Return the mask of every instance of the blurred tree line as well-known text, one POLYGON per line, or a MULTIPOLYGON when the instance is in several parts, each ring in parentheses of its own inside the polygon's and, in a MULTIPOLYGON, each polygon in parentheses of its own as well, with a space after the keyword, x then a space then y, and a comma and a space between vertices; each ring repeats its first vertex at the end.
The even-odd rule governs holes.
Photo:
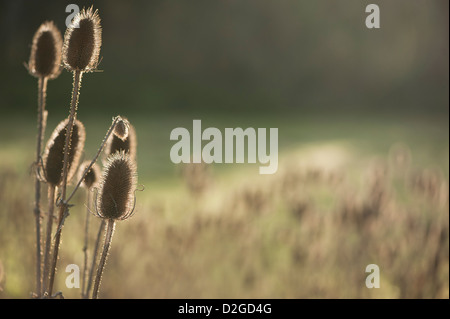
MULTIPOLYGON (((129 112, 161 111, 222 110, 246 110, 289 111, 294 108, 313 112, 387 109, 402 112, 416 111, 441 115, 448 114, 449 86, 448 0, 355 1, 243 0, 212 1, 208 0, 183 1, 179 0, 129 1, 103 0, 94 2, 102 19, 103 32, 102 61, 99 67, 102 72, 85 79, 81 102, 99 112, 127 108, 129 112), (365 7, 370 3, 379 4, 381 12, 381 29, 371 31, 365 27, 365 7)), ((65 29, 66 5, 75 1, 47 1, 7 0, 0 2, 0 71, 0 97, 1 113, 25 112, 34 117, 37 91, 34 82, 22 64, 28 60, 32 35, 43 20, 54 20, 63 33, 65 29)), ((51 110, 61 105, 62 114, 67 111, 72 79, 67 71, 62 76, 49 84, 48 106, 51 110)), ((76 1, 80 7, 91 5, 91 1, 76 1)))

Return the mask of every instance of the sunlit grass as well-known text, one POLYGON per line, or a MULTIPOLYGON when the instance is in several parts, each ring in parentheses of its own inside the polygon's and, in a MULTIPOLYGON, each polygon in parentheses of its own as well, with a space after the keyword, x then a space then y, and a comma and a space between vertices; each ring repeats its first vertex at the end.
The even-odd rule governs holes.
MULTIPOLYGON (((200 114, 204 127, 280 127, 280 166, 277 174, 265 177, 258 174, 258 164, 232 165, 212 165, 210 172, 211 184, 200 194, 191 193, 180 173, 181 169, 170 162, 170 131, 177 126, 191 127, 193 116, 165 114, 153 117, 128 117, 137 129, 139 183, 145 185, 145 191, 137 193, 137 213, 117 230, 102 285, 102 296, 122 298, 278 298, 337 297, 390 298, 414 296, 425 297, 448 297, 448 198, 443 193, 448 186, 448 125, 445 119, 401 119, 379 120, 362 118, 357 121, 343 118, 303 117, 299 114, 255 117, 210 116, 200 114), (369 291, 364 285, 365 265, 377 262, 382 270, 382 289, 369 291), (415 174, 423 175, 428 168, 438 173, 439 190, 422 190, 412 181, 415 174), (403 172, 392 164, 392 146, 400 142, 410 150, 411 160, 403 172), (377 188, 372 183, 381 177, 381 191, 385 193, 380 208, 373 208, 377 188), (366 205, 377 215, 368 219, 361 217, 366 205), (430 266, 437 255, 439 259, 437 271, 432 274, 430 266)), ((33 289, 34 268, 33 263, 32 176, 29 171, 33 156, 34 130, 33 122, 15 120, 0 127, 0 137, 7 131, 13 139, 2 139, 0 174, 0 256, 6 276, 0 297, 27 298, 33 289)), ((56 285, 68 298, 79 298, 79 290, 65 288, 65 266, 71 263, 82 265, 84 197, 81 192, 74 199, 75 206, 66 222, 56 285)), ((87 141, 85 159, 93 155, 98 146, 88 141, 101 141, 111 118, 89 118, 79 114, 86 127, 87 141)), ((47 133, 60 119, 49 118, 47 133)), ((98 224, 94 219, 92 239, 98 224)))

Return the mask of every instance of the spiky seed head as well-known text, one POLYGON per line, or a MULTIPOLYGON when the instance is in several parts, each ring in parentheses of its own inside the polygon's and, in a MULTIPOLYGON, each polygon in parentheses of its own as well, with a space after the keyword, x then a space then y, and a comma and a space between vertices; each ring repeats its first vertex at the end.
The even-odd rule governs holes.
MULTIPOLYGON (((90 189, 98 184, 99 180, 100 180, 101 174, 99 167, 94 163, 85 176, 83 180, 81 185, 87 188, 88 189, 90 189)), ((80 180, 83 176, 84 172, 91 162, 89 161, 84 161, 80 166, 78 172, 78 180, 80 180)))
POLYGON ((132 160, 136 162, 136 151, 137 143, 136 132, 134 126, 127 121, 128 127, 128 132, 127 137, 123 139, 119 138, 116 134, 111 134, 109 137, 104 149, 105 158, 117 152, 124 151, 129 154, 132 160))
POLYGON ((103 172, 98 195, 97 198, 97 212, 100 217, 107 219, 122 220, 127 218, 132 214, 134 207, 135 193, 136 189, 137 175, 135 162, 131 159, 129 155, 122 151, 115 153, 108 158, 108 162, 103 172))
POLYGON ((121 118, 120 117, 116 124, 114 130, 114 135, 123 141, 128 137, 129 126, 129 122, 125 119, 121 118))
POLYGON ((43 78, 54 79, 60 74, 61 70, 62 35, 56 26, 52 21, 45 21, 38 29, 34 35, 32 43, 31 52, 28 67, 30 74, 39 78, 43 78))
POLYGON ((64 37, 63 54, 62 52, 64 67, 70 71, 78 71, 87 72, 91 71, 97 67, 102 39, 102 32, 99 15, 97 10, 93 11, 92 6, 88 9, 83 8, 74 18, 71 25, 66 30, 64 37))
MULTIPOLYGON (((43 158, 43 163, 46 181, 53 186, 58 186, 62 182, 62 178, 64 155, 64 150, 68 119, 61 121, 53 132, 46 146, 43 158)), ((74 176, 84 147, 85 139, 85 129, 83 124, 79 120, 75 120, 71 137, 69 153, 69 158, 68 181, 74 176)))

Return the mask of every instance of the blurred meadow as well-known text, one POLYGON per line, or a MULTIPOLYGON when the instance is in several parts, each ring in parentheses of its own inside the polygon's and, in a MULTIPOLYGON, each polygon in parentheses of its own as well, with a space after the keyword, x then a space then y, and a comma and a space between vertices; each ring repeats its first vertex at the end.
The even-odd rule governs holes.
MULTIPOLYGON (((137 194, 136 214, 130 220, 118 222, 100 291, 100 298, 449 298, 449 144, 448 1, 356 1, 238 0, 220 1, 96 1, 94 5, 102 19, 103 39, 99 71, 84 75, 77 118, 86 126, 85 160, 93 157, 115 115, 125 115, 136 128, 138 180, 146 188, 137 194), (192 130, 192 120, 201 118, 203 127, 279 128, 279 169, 275 175, 258 175, 259 164, 174 165, 170 159, 170 132, 178 126, 192 130), (381 11, 381 29, 371 31, 365 27, 365 6, 377 2, 381 11), (378 264, 381 276, 380 289, 366 289, 366 265, 378 264)), ((35 287, 35 235, 33 209, 34 189, 32 165, 35 155, 37 80, 29 75, 23 64, 28 61, 32 36, 43 20, 53 20, 64 33, 67 1, 0 1, 0 229, 0 298, 29 298, 35 287)), ((83 265, 83 240, 85 209, 85 191, 80 189, 65 223, 55 288, 67 298, 80 298, 80 289, 67 289, 65 267, 70 264, 83 265)), ((58 123, 68 115, 72 77, 66 70, 48 84, 47 101, 48 119, 45 142, 58 123)), ((91 246, 100 221, 92 216, 91 246)), ((77 1, 80 8, 92 4, 88 1, 77 1)))

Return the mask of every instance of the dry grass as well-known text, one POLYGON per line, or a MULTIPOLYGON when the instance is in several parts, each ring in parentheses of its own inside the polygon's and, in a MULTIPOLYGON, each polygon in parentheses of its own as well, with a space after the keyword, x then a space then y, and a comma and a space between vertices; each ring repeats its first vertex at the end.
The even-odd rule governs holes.
MULTIPOLYGON (((189 181, 191 174, 182 174, 176 187, 148 189, 138 196, 137 213, 117 230, 102 283, 101 298, 449 298, 449 220, 448 177, 438 170, 413 166, 411 158, 399 156, 395 150, 381 158, 356 159, 344 149, 337 146, 323 145, 283 155, 278 174, 269 177, 255 176, 253 169, 235 169, 229 174, 215 174, 214 170, 195 175, 195 181, 189 181), (374 263, 380 266, 381 289, 365 288, 365 266, 374 263), (188 185, 209 185, 197 193, 188 185), (204 175, 204 183, 197 179, 204 175)), ((2 166, 0 182, 0 201, 5 204, 6 215, 0 216, 0 226, 9 225, 0 232, 0 254, 5 270, 3 297, 27 297, 33 286, 33 235, 28 203, 24 202, 18 190, 28 184, 28 178, 2 166)), ((66 233, 61 254, 60 269, 71 263, 82 265, 83 204, 84 196, 76 195, 76 205, 65 225, 66 233)), ((65 273, 62 269, 57 275, 56 290, 62 290, 66 297, 79 298, 79 290, 64 288, 65 273)), ((94 219, 92 229, 98 229, 98 221, 94 219)), ((95 241, 93 231, 90 240, 95 241)))

